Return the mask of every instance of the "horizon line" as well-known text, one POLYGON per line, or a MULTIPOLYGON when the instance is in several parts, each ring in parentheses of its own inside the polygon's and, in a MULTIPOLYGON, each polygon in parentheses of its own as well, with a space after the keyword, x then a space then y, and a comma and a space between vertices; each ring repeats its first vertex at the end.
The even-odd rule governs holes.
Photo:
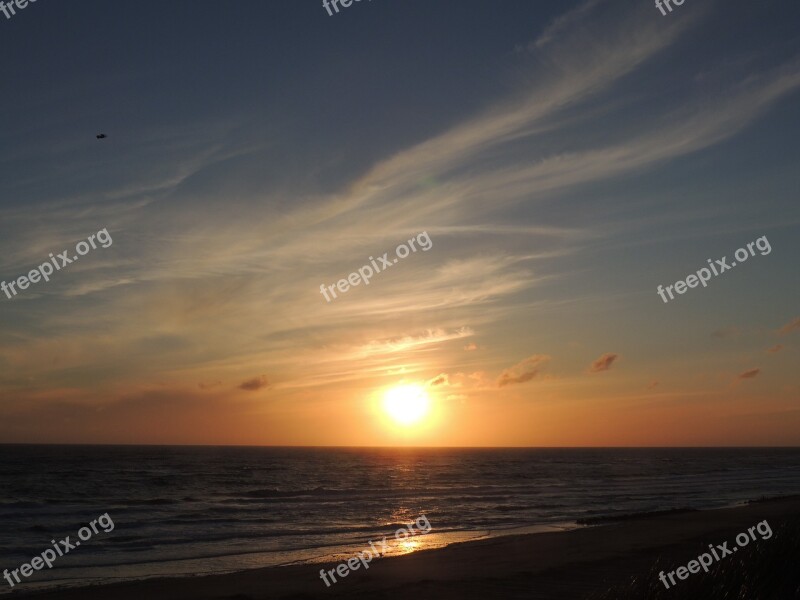
POLYGON ((291 449, 397 449, 420 450, 465 450, 548 449, 593 449, 598 450, 607 449, 611 450, 638 449, 754 449, 800 449, 800 445, 796 446, 756 446, 715 445, 703 446, 557 446, 409 446, 403 445, 389 446, 307 445, 280 445, 222 444, 147 444, 125 443, 49 443, 27 442, 0 442, 0 446, 63 446, 86 447, 119 447, 190 448, 268 448, 291 449))

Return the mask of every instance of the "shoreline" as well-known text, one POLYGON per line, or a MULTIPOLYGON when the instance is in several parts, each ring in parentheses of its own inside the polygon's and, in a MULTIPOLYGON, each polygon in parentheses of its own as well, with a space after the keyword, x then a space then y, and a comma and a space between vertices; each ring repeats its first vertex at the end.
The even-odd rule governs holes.
POLYGON ((649 515, 626 515, 622 520, 564 531, 500 536, 481 539, 374 561, 367 570, 355 571, 326 589, 318 570, 335 568, 336 564, 306 564, 260 568, 226 574, 146 579, 138 581, 30 592, 15 590, 5 597, 45 600, 137 600, 143 598, 150 600, 259 600, 289 598, 399 598, 411 593, 418 598, 581 598, 650 571, 657 560, 676 567, 694 557, 707 544, 721 542, 764 519, 776 526, 780 521, 800 519, 800 495, 751 501, 738 507, 649 515))

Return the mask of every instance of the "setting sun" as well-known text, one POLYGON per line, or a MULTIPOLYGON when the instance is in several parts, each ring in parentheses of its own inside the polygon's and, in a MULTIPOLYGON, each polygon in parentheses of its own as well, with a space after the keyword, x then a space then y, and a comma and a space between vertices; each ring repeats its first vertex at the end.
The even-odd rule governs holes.
POLYGON ((389 390, 384 394, 383 406, 384 410, 395 423, 402 425, 411 425, 417 423, 428 414, 430 407, 430 400, 424 388, 419 385, 402 385, 389 390))

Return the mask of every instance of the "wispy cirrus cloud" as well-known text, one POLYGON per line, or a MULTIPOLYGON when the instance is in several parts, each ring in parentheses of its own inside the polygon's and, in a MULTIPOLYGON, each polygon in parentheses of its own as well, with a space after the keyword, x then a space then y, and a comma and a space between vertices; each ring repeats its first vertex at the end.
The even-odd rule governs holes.
MULTIPOLYGON (((262 144, 235 144, 236 130, 218 128, 190 150, 173 140, 168 146, 176 161, 142 170, 140 184, 124 180, 74 211, 75 198, 63 198, 37 236, 27 236, 8 261, 24 264, 59 246, 64 235, 84 236, 98 218, 114 218, 121 234, 108 261, 48 289, 56 299, 70 299, 56 311, 40 307, 25 315, 37 327, 13 332, 14 348, 0 353, 0 359, 21 379, 35 372, 51 383, 81 377, 125 361, 134 380, 169 374, 197 382, 209 368, 211 381, 241 381, 267 364, 281 369, 280 389, 323 386, 404 374, 419 374, 447 387, 444 363, 484 359, 468 338, 505 324, 516 333, 545 308, 590 297, 574 276, 587 268, 579 263, 618 227, 626 212, 609 201, 606 220, 565 220, 554 208, 587 187, 631 178, 732 138, 800 87, 798 63, 790 59, 769 69, 736 71, 716 88, 688 87, 682 101, 666 109, 653 107, 646 83, 634 84, 629 77, 673 49, 702 17, 698 10, 661 21, 651 5, 633 8, 604 0, 589 0, 551 23, 525 47, 520 80, 512 92, 500 93, 472 116, 376 159, 344 184, 308 192, 303 185, 247 189, 240 182, 259 176, 262 144), (434 247, 328 306, 317 292, 320 283, 333 282, 424 229, 432 235, 434 247), (258 165, 227 170, 221 168, 244 156, 258 165), (63 357, 56 369, 42 369, 40 356, 63 357), (102 204, 112 198, 122 215, 102 204), (647 112, 647 119, 634 120, 636 109, 647 112), (631 111, 613 112, 617 104, 631 106, 631 111), (556 294, 547 285, 563 284, 556 294)), ((482 384, 504 387, 538 378, 549 357, 535 354, 493 378, 482 375, 482 384)), ((500 337, 487 343, 496 366, 514 363, 500 337)), ((42 216, 14 210, 12 229, 21 231, 42 216)), ((618 356, 607 352, 590 365, 592 374, 609 370, 618 356)), ((244 380, 237 388, 253 392, 270 386, 265 376, 244 380)), ((798 318, 780 329, 784 335, 800 327, 798 318)), ((498 372, 489 365, 470 364, 471 370, 498 372)))
POLYGON ((796 330, 800 329, 800 316, 792 320, 780 328, 779 333, 781 335, 786 335, 796 330))

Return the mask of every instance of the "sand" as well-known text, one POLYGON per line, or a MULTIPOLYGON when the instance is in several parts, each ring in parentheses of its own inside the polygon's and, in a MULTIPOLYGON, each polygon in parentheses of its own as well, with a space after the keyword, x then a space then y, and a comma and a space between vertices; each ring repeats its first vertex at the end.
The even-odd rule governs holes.
MULTIPOLYGON (((756 503, 734 508, 637 517, 605 525, 588 527, 571 531, 509 536, 456 544, 444 548, 373 561, 369 569, 355 571, 328 589, 319 577, 320 567, 332 568, 336 565, 303 565, 260 569, 233 574, 174 579, 160 579, 32 594, 16 593, 11 598, 34 598, 44 600, 249 600, 278 599, 309 600, 319 598, 437 600, 474 598, 482 600, 503 599, 579 599, 636 577, 653 577, 651 570, 657 559, 676 568, 693 559, 711 543, 715 544, 734 539, 737 534, 765 519, 774 527, 780 522, 800 517, 800 496, 756 503)), ((759 538, 753 545, 771 543, 759 538)))

